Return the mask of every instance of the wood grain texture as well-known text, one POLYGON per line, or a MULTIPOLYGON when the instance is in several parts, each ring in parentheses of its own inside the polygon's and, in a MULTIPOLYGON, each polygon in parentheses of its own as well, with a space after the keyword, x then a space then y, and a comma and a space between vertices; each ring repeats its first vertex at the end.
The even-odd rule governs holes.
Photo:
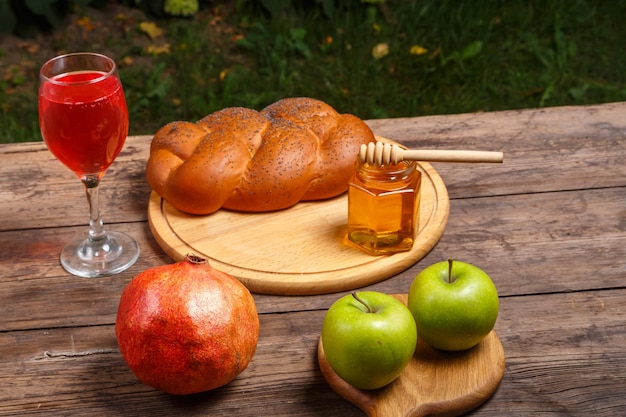
MULTIPOLYGON (((0 145, 2 162, 0 168, 0 230, 17 230, 63 226, 88 225, 88 208, 84 188, 77 176, 54 158, 43 142, 0 145)), ((150 193, 150 189, 145 178, 145 168, 151 136, 129 137, 121 152, 102 179, 100 193, 101 211, 105 224, 124 222, 141 221, 147 218, 146 210, 150 193)))
MULTIPOLYGON (((474 348, 460 352, 445 352, 432 349, 420 339, 413 357, 401 375, 389 385, 377 390, 363 390, 353 387, 336 374, 326 358, 321 337, 318 346, 318 361, 321 371, 329 385, 340 395, 361 409, 370 417, 391 417, 458 416, 473 410, 483 403, 494 393, 503 377, 505 369, 505 355, 501 342, 493 330, 474 348)), ((407 300, 406 294, 393 295, 406 304, 407 300)))
MULTIPOLYGON (((594 188, 625 186, 626 144, 626 102, 589 106, 563 107, 407 118, 370 120, 366 121, 376 134, 415 149, 457 149, 503 151, 506 159, 502 165, 487 165, 432 163, 446 184, 451 199, 594 188), (601 175, 594 175, 601 168, 601 175)), ((73 174, 53 157, 43 142, 21 144, 2 144, 0 171, 0 230, 16 230, 29 228, 82 225, 86 222, 86 202, 82 187, 73 174)), ((129 137, 122 151, 103 178, 101 194, 104 220, 110 223, 146 220, 150 190, 144 175, 152 135, 129 137)))
MULTIPOLYGON (((626 287, 626 102, 601 105, 367 121, 377 133, 413 148, 470 149, 504 151, 506 160, 500 165, 433 164, 445 182, 450 198, 450 215, 440 241, 418 263, 392 277, 364 288, 391 293, 406 293, 412 279, 424 266, 452 257, 474 263, 489 272, 500 293, 500 313, 495 329, 506 353, 506 370, 497 391, 469 416, 623 416, 626 409, 626 287)), ((87 212, 84 194, 76 178, 51 156, 43 143, 0 145, 0 370, 0 415, 155 416, 363 416, 363 412, 331 390, 317 366, 317 346, 325 310, 344 293, 307 296, 254 295, 261 318, 261 333, 257 352, 250 366, 232 383, 216 391, 183 398, 172 397, 140 384, 127 368, 117 350, 113 325, 120 293, 135 274, 147 268, 172 262, 153 238, 146 218, 150 193, 144 174, 151 136, 129 138, 122 153, 104 178, 102 193, 104 219, 108 227, 126 231, 139 240, 142 253, 137 265, 117 276, 94 280, 76 279, 59 266, 58 257, 61 246, 75 234, 86 230, 87 212)))
POLYGON ((418 164, 422 176, 419 215, 414 245, 411 250, 387 256, 372 256, 346 243, 348 200, 346 194, 329 200, 300 203, 288 209, 266 213, 245 213, 221 210, 207 216, 198 216, 181 213, 153 192, 148 211, 151 230, 156 240, 167 254, 178 262, 190 252, 209 259, 213 267, 235 276, 253 292, 269 294, 294 295, 324 294, 355 289, 384 280, 412 266, 435 246, 442 234, 448 219, 449 201, 445 185, 434 169, 427 162, 418 164))
POLYGON ((565 190, 620 186, 626 185, 624 170, 626 163, 626 101, 593 106, 579 106, 471 113, 451 116, 445 115, 398 119, 382 119, 366 121, 375 133, 414 149, 458 149, 496 151, 503 151, 505 159, 502 165, 482 165, 433 163, 447 185, 451 199, 470 197, 545 192, 565 190), (594 174, 601 169, 601 175, 594 174))
MULTIPOLYGON (((214 391, 181 398, 168 395, 141 384, 127 367, 118 351, 113 325, 87 326, 69 326, 0 333, 0 415, 91 415, 124 416, 133 415, 174 416, 247 416, 356 417, 365 415, 361 410, 347 402, 326 383, 317 363, 317 347, 325 310, 261 314, 259 345, 250 366, 230 384, 214 391)), ((501 299, 499 316, 495 329, 506 353, 506 367, 503 379, 493 396, 469 415, 483 416, 526 415, 611 417, 621 415, 626 406, 626 398, 623 394, 626 383, 626 289, 505 297, 501 299)))
MULTIPOLYGON (((450 216, 443 235, 437 244, 420 262, 391 278, 364 288, 391 293, 406 293, 414 276, 426 266, 451 257, 473 263, 485 270, 494 281, 501 296, 608 289, 623 286, 626 266, 626 187, 451 200, 450 216)), ((72 325, 102 324, 113 323, 119 298, 124 287, 134 275, 149 267, 171 263, 171 259, 161 249, 152 236, 146 221, 109 226, 130 234, 139 241, 142 253, 136 265, 119 275, 95 280, 79 280, 66 274, 59 264, 58 257, 63 244, 76 233, 84 231, 85 226, 2 232, 0 236, 0 331, 64 325, 69 319, 72 325)), ((328 308, 341 293, 302 298, 255 294, 260 312, 285 312, 328 308)))

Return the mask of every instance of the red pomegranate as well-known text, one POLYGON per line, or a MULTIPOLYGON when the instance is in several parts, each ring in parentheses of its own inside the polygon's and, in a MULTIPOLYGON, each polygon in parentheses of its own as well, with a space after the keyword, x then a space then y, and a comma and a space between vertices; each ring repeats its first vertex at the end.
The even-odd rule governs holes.
POLYGON ((259 321, 254 299, 246 287, 233 277, 213 268, 204 259, 188 255, 185 261, 149 269, 137 275, 123 291, 118 308, 116 323, 116 335, 121 354, 138 379, 148 385, 171 394, 183 395, 215 389, 230 382, 248 366, 256 350, 259 331, 259 321))

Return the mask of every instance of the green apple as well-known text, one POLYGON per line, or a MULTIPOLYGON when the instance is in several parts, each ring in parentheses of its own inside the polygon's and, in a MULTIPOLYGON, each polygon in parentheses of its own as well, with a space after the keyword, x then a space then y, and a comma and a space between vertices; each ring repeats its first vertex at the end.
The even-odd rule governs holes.
POLYGON ((328 363, 339 376, 354 387, 368 390, 381 388, 397 378, 412 358, 417 344, 417 333, 414 319, 410 311, 402 302, 387 294, 371 291, 363 291, 344 296, 333 303, 325 315, 322 328, 322 344, 328 363))
POLYGON ((493 328, 497 319, 499 304, 497 289, 488 275, 476 266, 458 261, 448 260, 431 265, 420 272, 410 286, 407 305, 415 319, 418 336, 429 345, 436 349, 448 351, 466 350, 478 344, 493 328))

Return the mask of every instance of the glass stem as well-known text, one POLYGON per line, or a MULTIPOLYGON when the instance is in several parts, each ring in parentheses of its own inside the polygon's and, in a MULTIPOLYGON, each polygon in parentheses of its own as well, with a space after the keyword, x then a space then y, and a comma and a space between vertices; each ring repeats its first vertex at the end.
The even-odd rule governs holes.
POLYGON ((100 214, 99 205, 99 188, 100 178, 96 175, 90 175, 82 178, 81 180, 85 187, 89 208, 89 239, 92 241, 102 240, 106 235, 100 214))

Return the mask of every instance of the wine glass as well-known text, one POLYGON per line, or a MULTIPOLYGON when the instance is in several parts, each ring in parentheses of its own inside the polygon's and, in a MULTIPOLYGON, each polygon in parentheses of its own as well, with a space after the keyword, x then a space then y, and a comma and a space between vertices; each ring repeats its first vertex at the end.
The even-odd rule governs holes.
POLYGON ((106 56, 94 53, 73 53, 55 57, 44 64, 40 71, 39 102, 39 121, 42 137, 52 154, 79 177, 85 188, 89 206, 89 233, 72 239, 63 249, 60 258, 61 264, 69 272, 80 277, 96 277, 116 274, 132 266, 139 257, 139 246, 133 238, 120 232, 105 232, 99 209, 99 183, 105 172, 123 148, 128 132, 128 112, 123 90, 114 61, 106 56))

